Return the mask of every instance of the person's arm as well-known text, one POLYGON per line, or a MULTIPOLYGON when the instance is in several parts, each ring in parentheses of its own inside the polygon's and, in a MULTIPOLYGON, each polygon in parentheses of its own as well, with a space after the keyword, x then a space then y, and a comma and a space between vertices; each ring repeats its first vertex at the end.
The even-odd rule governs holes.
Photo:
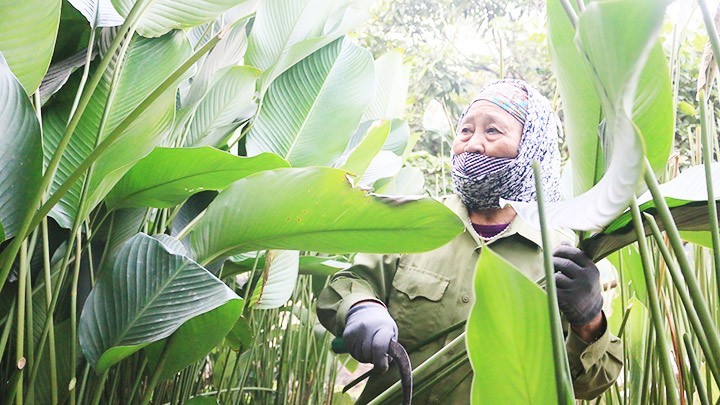
POLYGON ((317 313, 320 323, 328 330, 336 336, 342 336, 348 311, 353 305, 366 301, 374 301, 385 305, 396 269, 399 255, 391 255, 358 254, 351 268, 336 273, 331 279, 330 283, 321 293, 318 298, 317 313))
POLYGON ((601 334, 594 340, 583 340, 576 331, 577 327, 569 327, 566 345, 572 380, 576 398, 589 400, 597 397, 614 384, 623 367, 623 346, 621 340, 610 332, 607 327, 607 323, 604 313, 600 313, 601 334))
POLYGON ((556 272, 555 277, 557 288, 558 304, 565 318, 569 324, 566 345, 572 380, 576 399, 593 399, 610 387, 618 377, 623 365, 623 354, 620 339, 614 336, 608 331, 607 324, 602 308, 603 302, 599 279, 599 271, 593 262, 580 250, 568 245, 561 245, 554 253, 553 261, 556 272))

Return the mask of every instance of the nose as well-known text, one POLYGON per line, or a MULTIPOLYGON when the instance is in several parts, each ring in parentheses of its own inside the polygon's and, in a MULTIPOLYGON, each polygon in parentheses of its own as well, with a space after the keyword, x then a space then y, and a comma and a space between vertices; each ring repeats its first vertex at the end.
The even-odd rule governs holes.
POLYGON ((465 145, 464 152, 477 153, 485 154, 485 143, 486 139, 482 132, 479 131, 474 133, 472 137, 469 139, 465 145))

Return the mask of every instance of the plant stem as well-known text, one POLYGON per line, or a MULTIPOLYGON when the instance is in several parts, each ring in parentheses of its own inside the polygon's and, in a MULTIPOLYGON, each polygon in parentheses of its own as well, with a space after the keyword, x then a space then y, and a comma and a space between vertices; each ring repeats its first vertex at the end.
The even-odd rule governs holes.
POLYGON ((164 346, 157 363, 154 369, 147 386, 141 403, 145 405, 149 404, 156 386, 160 379, 160 375, 161 375, 170 352, 169 348, 170 348, 175 335, 171 335, 167 340, 164 346))
POLYGON ((552 260, 552 247, 550 243, 550 234, 545 212, 545 200, 542 187, 542 179, 539 162, 534 161, 532 165, 533 169, 543 248, 543 261, 544 265, 548 307, 554 358, 554 367, 558 402, 571 404, 575 400, 570 375, 569 364, 565 347, 558 304, 554 273, 554 268, 552 260))
MULTIPOLYGON (((720 272, 720 232, 718 228, 718 217, 713 185, 712 168, 712 139, 709 134, 708 125, 708 118, 706 108, 707 101, 703 90, 698 94, 700 101, 701 135, 703 144, 702 151, 705 172, 710 230, 712 239, 714 267, 716 273, 720 272)), ((716 277, 716 282, 717 292, 720 296, 720 277, 716 277)))
POLYGON ((683 333, 683 340, 687 353, 691 371, 695 380, 695 384, 700 401, 702 405, 711 405, 703 382, 699 364, 693 350, 692 344, 688 335, 683 333))
POLYGON ((99 381, 96 386, 92 401, 91 403, 93 404, 97 404, 99 403, 103 393, 105 384, 108 376, 109 370, 105 370, 102 374, 99 381))
POLYGON ((143 357, 143 360, 139 370, 138 370, 135 381, 133 384, 128 402, 129 403, 133 403, 134 398, 137 392, 143 377, 145 368, 146 368, 148 362, 147 357, 143 357))
POLYGON ((8 315, 6 319, 2 334, 0 338, 0 360, 1 362, 4 354, 6 346, 9 339, 10 333, 12 329, 13 323, 13 318, 15 314, 15 307, 16 303, 17 302, 13 301, 9 310, 8 315))
POLYGON ((49 213, 52 208, 86 172, 91 166, 128 128, 143 112, 181 78, 184 73, 189 69, 205 54, 211 50, 225 35, 227 30, 222 30, 219 34, 205 44, 202 48, 197 51, 177 69, 146 98, 121 122, 117 126, 88 156, 83 162, 79 164, 66 180, 46 202, 42 205, 33 218, 32 224, 36 224, 49 213))
POLYGON ((52 405, 58 404, 58 385, 57 372, 56 349, 54 331, 54 315, 50 310, 52 299, 52 281, 50 260, 48 227, 47 218, 44 218, 42 224, 43 256, 44 281, 45 285, 46 311, 47 309, 46 317, 49 318, 49 329, 48 333, 49 345, 48 349, 49 353, 49 359, 52 405))
POLYGON ((659 186, 649 163, 646 158, 645 163, 645 180, 652 195, 657 209, 676 256, 695 309, 702 325, 705 330, 711 353, 716 363, 720 356, 720 337, 715 323, 706 303, 695 276, 684 251, 682 241, 667 204, 660 191, 659 186))
POLYGON ((28 268, 27 257, 27 240, 23 240, 20 252, 20 264, 18 276, 17 314, 16 345, 16 365, 19 371, 18 382, 15 400, 16 405, 23 405, 23 377, 26 360, 24 356, 25 330, 26 290, 26 285, 28 268))
MULTIPOLYGON (((32 200, 28 206, 16 236, 7 248, 2 253, 2 261, 3 265, 0 269, 0 292, 1 292, 21 244, 30 232, 60 199, 74 183, 77 179, 72 180, 65 191, 61 193, 56 200, 49 205, 45 203, 46 208, 37 213, 36 209, 40 206, 46 191, 52 183, 54 176, 63 154, 95 90, 99 84, 105 71, 109 65, 115 52, 119 46, 122 38, 135 25, 146 8, 154 0, 138 0, 129 13, 105 56, 101 61, 87 87, 83 91, 83 95, 79 101, 76 112, 71 118, 47 168, 32 200)), ((80 173, 86 171, 86 166, 80 173)))
POLYGON ((663 325, 664 324, 660 309, 655 277, 653 273, 653 266, 644 232, 639 208, 635 197, 633 197, 631 205, 632 219, 638 239, 639 251, 641 255, 651 313, 651 319, 654 325, 657 349, 663 374, 665 379, 667 398, 669 404, 677 404, 677 389, 675 383, 675 379, 668 355, 669 350, 665 337, 663 325))
POLYGON ((565 11, 569 21, 575 31, 577 29, 578 21, 578 16, 575 10, 569 0, 559 0, 562 6, 565 11))
MULTIPOLYGON (((412 371, 413 379, 415 380, 417 376, 423 375, 427 371, 431 370, 431 368, 442 361, 444 356, 451 350, 456 350, 460 346, 465 345, 465 340, 466 332, 463 332, 453 340, 412 371)), ((401 382, 398 381, 367 404, 370 405, 378 405, 401 391, 401 382)))
POLYGON ((643 215, 650 226, 653 235, 657 241, 658 248, 666 263, 672 279, 674 283, 691 325, 696 335, 699 344, 706 356, 708 367, 711 371, 716 381, 720 383, 720 371, 717 367, 717 363, 709 345, 705 330, 692 304, 692 300, 685 286, 684 281, 675 261, 672 257, 668 248, 663 242, 661 233, 654 217, 648 214, 643 215))
MULTIPOLYGON (((72 380, 77 378, 77 362, 74 360, 77 359, 77 345, 74 343, 77 342, 77 291, 82 253, 81 246, 82 248, 82 233, 78 230, 75 236, 77 240, 75 244, 75 260, 74 264, 71 291, 71 304, 70 309, 71 331, 71 360, 71 371, 70 375, 72 380)), ((71 405, 75 405, 77 391, 73 388, 70 393, 70 401, 71 405)))

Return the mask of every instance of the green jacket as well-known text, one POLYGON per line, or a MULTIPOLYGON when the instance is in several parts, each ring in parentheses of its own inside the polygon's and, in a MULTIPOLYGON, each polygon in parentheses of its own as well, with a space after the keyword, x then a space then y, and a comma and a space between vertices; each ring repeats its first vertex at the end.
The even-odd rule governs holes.
MULTIPOLYGON (((347 312, 353 304, 367 299, 382 300, 399 327, 399 342, 409 348, 431 336, 467 318, 474 300, 473 277, 481 246, 480 238, 472 228, 466 208, 457 196, 447 196, 443 202, 464 220, 466 227, 464 232, 446 245, 427 253, 402 255, 378 255, 358 254, 352 268, 337 273, 319 296, 317 311, 320 322, 336 336, 342 336, 347 312)), ((582 399, 594 398, 614 383, 622 368, 622 345, 620 340, 607 331, 597 340, 591 344, 584 342, 570 330, 566 344, 576 397, 582 399)), ((532 280, 539 281, 544 275, 540 233, 517 216, 506 230, 495 239, 487 243, 498 254, 513 264, 532 280)), ((469 365, 458 369, 441 383, 413 398, 418 403, 458 404, 469 403, 472 371, 469 365)), ((372 375, 357 403, 364 403, 375 397, 399 379, 397 368, 393 366, 385 375, 372 375)), ((459 330, 409 353, 413 367, 419 365, 460 334, 459 330)), ((575 241, 574 234, 555 231, 553 237, 555 247, 563 240, 575 241)), ((452 358, 455 351, 451 349, 447 359, 452 358)))

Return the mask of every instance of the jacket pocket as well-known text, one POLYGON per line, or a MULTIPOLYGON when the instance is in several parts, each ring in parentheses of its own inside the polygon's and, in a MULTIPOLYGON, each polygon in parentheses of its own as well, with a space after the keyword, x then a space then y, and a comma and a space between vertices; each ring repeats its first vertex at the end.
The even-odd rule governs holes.
POLYGON ((449 284, 449 279, 435 273, 426 270, 411 266, 406 266, 401 264, 398 268, 392 283, 393 287, 397 290, 405 294, 412 300, 418 297, 422 297, 432 301, 439 301, 442 297, 449 284))

